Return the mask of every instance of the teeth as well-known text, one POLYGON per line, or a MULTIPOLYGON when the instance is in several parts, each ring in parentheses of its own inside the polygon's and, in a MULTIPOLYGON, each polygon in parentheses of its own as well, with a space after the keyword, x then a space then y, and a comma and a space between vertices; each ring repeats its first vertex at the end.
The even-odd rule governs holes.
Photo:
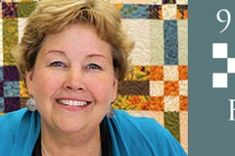
POLYGON ((66 100, 62 99, 57 101, 59 102, 59 103, 70 106, 84 106, 88 104, 88 102, 84 101, 80 101, 70 100, 66 100))

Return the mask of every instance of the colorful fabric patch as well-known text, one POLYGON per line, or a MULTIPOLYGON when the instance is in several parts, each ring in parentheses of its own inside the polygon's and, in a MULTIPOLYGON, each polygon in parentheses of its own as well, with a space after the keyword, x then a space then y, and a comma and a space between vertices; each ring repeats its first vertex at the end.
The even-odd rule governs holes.
POLYGON ((3 2, 2 5, 2 12, 3 18, 12 18, 17 17, 17 10, 16 3, 9 3, 3 2))

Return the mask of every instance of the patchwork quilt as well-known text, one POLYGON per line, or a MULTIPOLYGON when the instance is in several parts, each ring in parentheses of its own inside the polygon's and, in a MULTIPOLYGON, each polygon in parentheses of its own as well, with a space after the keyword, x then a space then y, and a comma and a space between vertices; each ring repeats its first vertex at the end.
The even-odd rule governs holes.
MULTIPOLYGON (((180 142, 186 151, 188 150, 188 57, 188 0, 108 0, 114 3, 121 13, 123 25, 127 32, 135 41, 135 47, 129 58, 131 67, 124 81, 119 84, 119 94, 116 101, 113 104, 113 108, 126 110, 130 113, 137 116, 145 116, 154 118, 170 131, 180 142)), ((22 30, 25 24, 25 21, 37 4, 37 0, 1 0, 0 5, 0 113, 5 113, 20 109, 21 107, 25 107, 25 102, 28 97, 27 91, 16 67, 15 61, 10 53, 11 49, 18 43, 22 35, 22 30)))

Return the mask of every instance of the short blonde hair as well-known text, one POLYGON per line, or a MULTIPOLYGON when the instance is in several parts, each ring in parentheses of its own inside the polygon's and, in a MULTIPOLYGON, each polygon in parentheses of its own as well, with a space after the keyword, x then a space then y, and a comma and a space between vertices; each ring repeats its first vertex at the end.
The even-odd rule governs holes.
POLYGON ((123 80, 127 71, 128 66, 127 59, 128 54, 133 48, 134 44, 132 40, 130 40, 122 29, 121 22, 121 18, 119 12, 114 5, 111 4, 102 0, 43 0, 38 3, 36 8, 27 20, 26 26, 24 30, 24 34, 20 43, 13 51, 13 55, 16 59, 17 64, 24 80, 25 78, 25 73, 33 68, 36 60, 37 55, 40 50, 43 41, 46 35, 62 31, 67 25, 75 23, 80 22, 94 26, 99 37, 110 44, 112 48, 113 65, 116 76, 119 81, 123 80))

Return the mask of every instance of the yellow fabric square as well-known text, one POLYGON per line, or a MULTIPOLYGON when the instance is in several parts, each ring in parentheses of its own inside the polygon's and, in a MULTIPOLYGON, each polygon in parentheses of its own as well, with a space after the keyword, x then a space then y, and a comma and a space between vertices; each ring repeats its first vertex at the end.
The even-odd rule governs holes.
POLYGON ((178 67, 177 65, 167 65, 165 66, 164 67, 164 80, 171 81, 175 81, 179 80, 179 76, 178 67))
POLYGON ((161 20, 149 20, 150 24, 150 36, 149 34, 150 41, 150 49, 151 53, 150 55, 152 56, 150 60, 150 64, 153 65, 164 65, 164 40, 163 25, 163 21, 161 20))
POLYGON ((166 20, 175 20, 176 19, 177 9, 177 5, 175 4, 164 4, 163 6, 162 4, 163 14, 163 19, 166 20))
POLYGON ((186 20, 179 20, 177 21, 178 27, 177 25, 178 29, 178 50, 179 64, 184 65, 188 65, 188 21, 186 20))
POLYGON ((179 108, 180 110, 179 105, 179 96, 165 96, 164 99, 164 111, 167 112, 179 112, 179 108))
POLYGON ((151 55, 150 44, 150 35, 149 33, 150 29, 150 25, 149 20, 141 19, 132 20, 130 19, 124 19, 123 21, 124 27, 127 32, 135 42, 135 46, 133 50, 130 54, 129 58, 131 62, 131 64, 136 65, 147 65, 151 64, 151 61, 150 61, 152 57, 151 55))
POLYGON ((179 95, 186 96, 188 96, 188 81, 186 80, 180 80, 179 83, 179 95))
POLYGON ((163 96, 164 94, 164 82, 162 81, 150 81, 150 96, 163 96))
POLYGON ((186 111, 181 111, 180 114, 180 142, 183 147, 187 153, 188 151, 188 112, 186 111))

